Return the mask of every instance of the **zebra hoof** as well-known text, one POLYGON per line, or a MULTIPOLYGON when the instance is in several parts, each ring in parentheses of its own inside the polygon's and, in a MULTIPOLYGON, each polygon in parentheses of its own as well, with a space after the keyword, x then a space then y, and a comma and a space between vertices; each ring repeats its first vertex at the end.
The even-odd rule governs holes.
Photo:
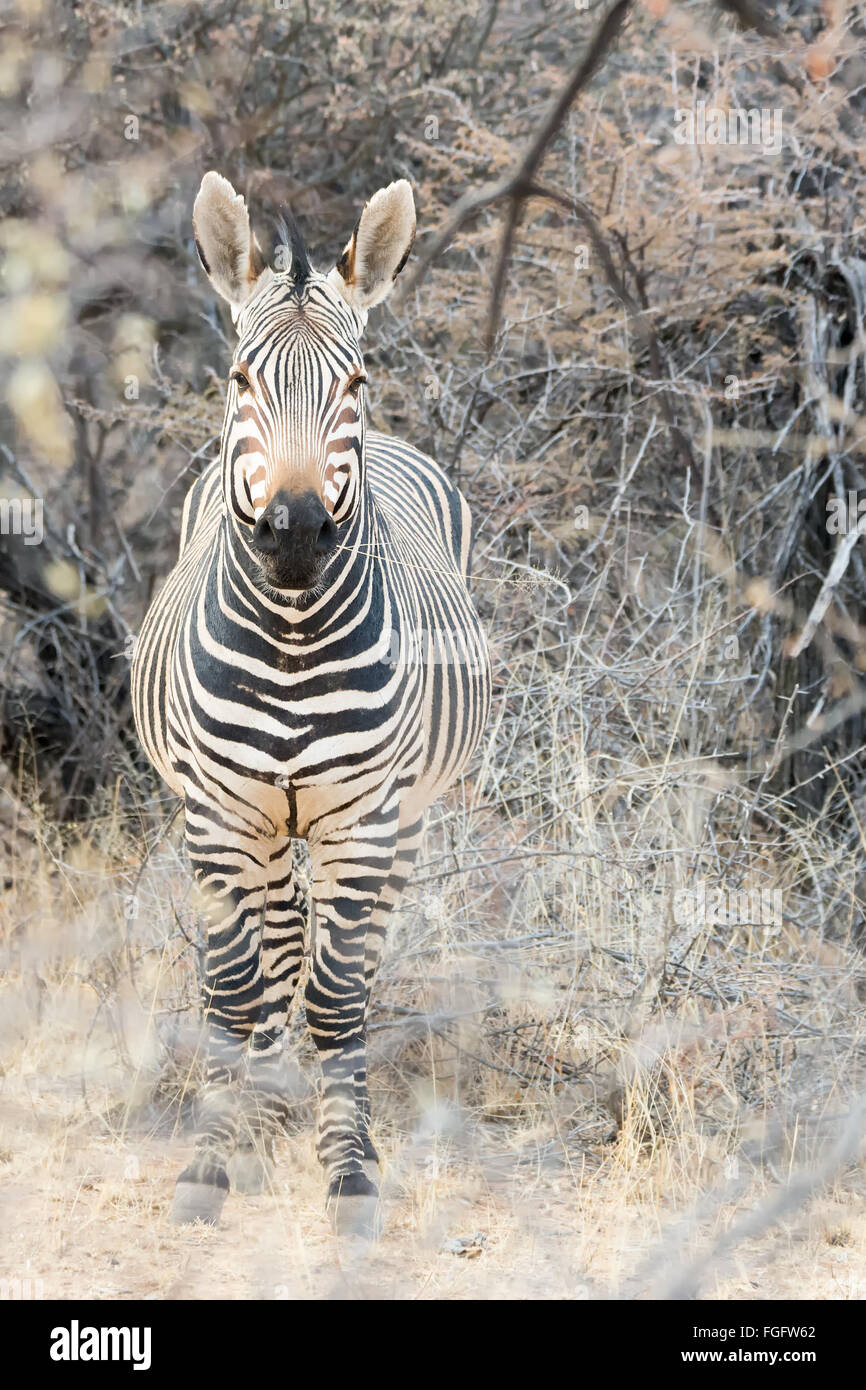
POLYGON ((193 1165, 181 1174, 176 1185, 170 1217, 171 1224, 176 1226, 189 1224, 199 1221, 211 1226, 217 1226, 229 1189, 229 1181, 226 1171, 222 1167, 210 1166, 204 1168, 193 1165))
POLYGON ((339 1238, 354 1237, 370 1241, 378 1239, 381 1233, 381 1213, 378 1190, 373 1182, 361 1171, 333 1179, 329 1189, 329 1211, 333 1228, 339 1238))
POLYGON ((270 1158, 251 1146, 237 1149, 229 1160, 228 1173, 233 1189, 243 1195, 258 1195, 271 1189, 274 1171, 274 1165, 270 1158))

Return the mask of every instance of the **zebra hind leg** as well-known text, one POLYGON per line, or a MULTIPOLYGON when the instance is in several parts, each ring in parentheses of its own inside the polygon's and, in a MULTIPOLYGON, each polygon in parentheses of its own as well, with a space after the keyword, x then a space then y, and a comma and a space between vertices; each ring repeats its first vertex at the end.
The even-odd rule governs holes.
MULTIPOLYGON (((389 920, 398 905, 406 886, 421 844, 423 820, 419 818, 414 824, 399 831, 396 852, 390 875, 383 886, 369 921, 365 946, 364 976, 365 980, 366 1010, 369 1014, 372 992, 380 962, 389 920)), ((379 1174, 380 1158, 371 1137, 371 1110, 367 1084, 366 1066, 355 1072, 355 1095, 363 1146, 363 1169, 369 1179, 375 1182, 379 1174)))
POLYGON ((265 894, 263 872, 248 843, 225 844, 225 829, 210 828, 187 803, 187 841, 196 876, 209 918, 204 989, 208 1052, 205 1084, 199 1098, 194 1159, 177 1179, 170 1220, 175 1226, 199 1220, 216 1226, 230 1187, 228 1167, 237 1142, 239 1080, 246 1044, 259 1016, 262 993, 260 954, 260 923, 265 894), (218 858, 211 860, 208 855, 219 844, 218 858))
POLYGON ((273 1097, 268 1097, 265 1089, 267 1082, 259 1070, 253 1079, 252 1058, 250 1062, 250 1076, 254 1089, 244 1090, 241 1095, 239 1132, 236 1147, 228 1163, 228 1175, 233 1189, 244 1195, 258 1195, 271 1189, 275 1168, 275 1138, 285 1120, 286 1108, 279 1098, 277 1081, 273 1097))
POLYGON ((387 815, 366 818, 349 834, 337 829, 332 839, 327 832, 312 847, 314 926, 310 976, 306 988, 307 1021, 320 1058, 323 1080, 317 1147, 328 1181, 328 1206, 338 1234, 376 1235, 378 1224, 378 1189, 364 1171, 364 1140, 356 1096, 355 1074, 366 1075, 366 1021, 365 952, 369 919, 390 874, 397 843, 396 808, 387 815))
POLYGON ((228 1163, 228 1175, 233 1189, 244 1195, 257 1195, 271 1189, 275 1167, 275 1139, 284 1126, 287 1113, 282 1062, 283 1029, 281 1027, 254 1035, 258 1045, 257 1052, 252 1051, 252 1038, 247 1059, 247 1073, 240 1093, 239 1122, 236 1147, 228 1163))
POLYGON ((307 917, 307 899, 293 872, 292 841, 288 840, 271 855, 262 935, 261 954, 264 990, 259 1015, 250 1039, 246 1085, 241 1098, 241 1119, 237 1147, 228 1168, 232 1186, 241 1193, 254 1195, 271 1188, 275 1159, 275 1138, 285 1129, 289 1098, 294 1090, 284 1053, 285 1028, 302 967, 307 917))
POLYGON ((171 1211, 171 1225, 181 1225, 199 1220, 211 1225, 217 1224, 230 1187, 228 1165, 237 1140, 237 1086, 246 1038, 245 1034, 234 1034, 210 1024, 208 1028, 208 1053, 205 1082, 197 1102, 195 1157, 177 1179, 171 1211))

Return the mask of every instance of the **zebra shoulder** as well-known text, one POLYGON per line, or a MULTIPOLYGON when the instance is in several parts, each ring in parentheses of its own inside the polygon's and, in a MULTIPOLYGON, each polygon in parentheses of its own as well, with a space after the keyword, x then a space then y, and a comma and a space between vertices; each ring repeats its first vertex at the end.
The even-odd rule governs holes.
POLYGON ((400 497, 408 490, 416 495, 465 579, 468 573, 472 541, 472 526, 470 509, 461 491, 436 461, 405 441, 371 432, 368 436, 368 467, 374 492, 387 514, 392 509, 405 526, 406 517, 400 507, 400 497))

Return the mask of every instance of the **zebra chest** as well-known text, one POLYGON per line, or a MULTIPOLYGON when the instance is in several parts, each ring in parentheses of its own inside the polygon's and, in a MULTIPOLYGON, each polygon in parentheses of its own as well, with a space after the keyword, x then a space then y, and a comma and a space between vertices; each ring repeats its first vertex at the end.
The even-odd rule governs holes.
POLYGON ((353 820, 366 805, 377 805, 395 778, 405 775, 419 758, 417 734, 422 692, 417 676, 410 671, 395 679, 392 668, 380 662, 360 667, 349 659, 319 667, 287 662, 281 671, 274 663, 264 672, 256 662, 199 663, 194 701, 189 701, 183 721, 193 736, 178 749, 178 760, 186 769, 186 780, 205 790, 208 798, 235 812, 242 805, 257 810, 263 835, 305 837, 311 822, 338 815, 351 803, 353 820))

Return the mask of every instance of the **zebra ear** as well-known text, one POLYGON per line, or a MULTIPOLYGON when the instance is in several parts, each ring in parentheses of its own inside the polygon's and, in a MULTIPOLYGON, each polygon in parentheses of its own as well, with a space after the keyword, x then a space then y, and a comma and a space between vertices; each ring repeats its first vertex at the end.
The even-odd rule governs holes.
POLYGON ((193 227, 196 246, 201 263, 215 290, 229 302, 234 320, 257 287, 266 268, 261 250, 251 231, 248 212, 244 200, 226 179, 213 170, 204 175, 193 209, 193 227))
POLYGON ((382 301, 389 293, 396 277, 407 261, 414 240, 416 223, 414 201, 411 186, 407 180, 401 179, 378 191, 366 204, 339 261, 329 274, 328 281, 352 307, 361 312, 382 301))

